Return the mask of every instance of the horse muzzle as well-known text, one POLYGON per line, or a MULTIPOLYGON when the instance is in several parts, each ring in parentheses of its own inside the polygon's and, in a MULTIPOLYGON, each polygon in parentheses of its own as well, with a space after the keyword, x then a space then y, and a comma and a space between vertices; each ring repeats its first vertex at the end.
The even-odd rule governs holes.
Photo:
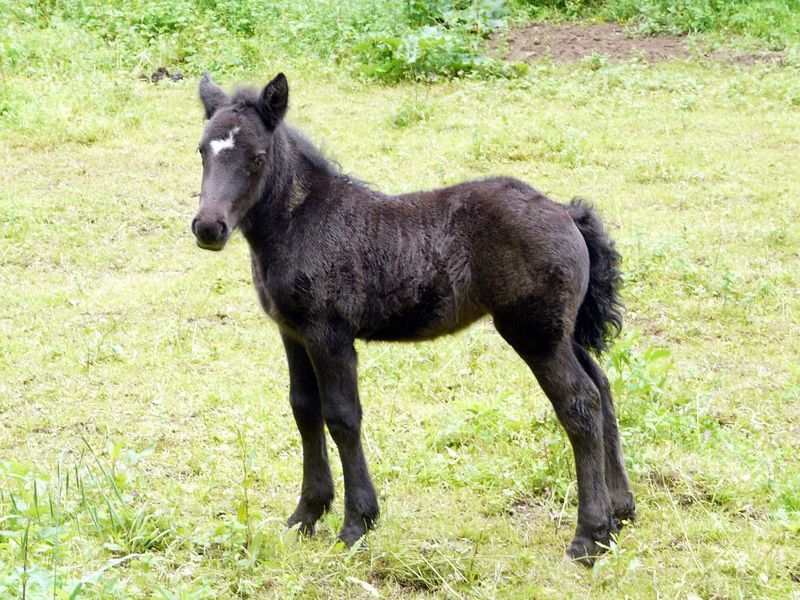
POLYGON ((230 235, 230 230, 226 223, 221 219, 206 219, 198 216, 193 219, 191 225, 191 229, 196 238, 197 246, 203 249, 215 251, 219 251, 223 249, 230 235))

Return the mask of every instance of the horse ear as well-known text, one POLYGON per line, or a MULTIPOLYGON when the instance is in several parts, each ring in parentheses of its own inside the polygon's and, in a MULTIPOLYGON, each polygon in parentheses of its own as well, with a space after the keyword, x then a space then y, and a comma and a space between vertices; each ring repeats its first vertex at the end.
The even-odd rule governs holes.
POLYGON ((274 130, 286 114, 288 106, 288 83, 287 79, 283 73, 280 73, 266 85, 262 91, 259 102, 259 108, 266 125, 270 130, 274 130))
POLYGON ((211 118, 217 109, 228 102, 228 98, 221 88, 212 81, 209 73, 204 71, 199 83, 199 95, 205 111, 205 115, 207 119, 211 118))

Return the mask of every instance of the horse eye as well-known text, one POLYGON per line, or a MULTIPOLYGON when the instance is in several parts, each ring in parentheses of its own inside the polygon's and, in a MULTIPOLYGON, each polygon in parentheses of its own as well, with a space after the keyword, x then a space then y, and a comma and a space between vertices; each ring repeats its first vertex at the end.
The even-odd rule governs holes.
POLYGON ((260 153, 253 158, 253 163, 258 166, 263 166, 266 160, 266 154, 262 153, 260 153))

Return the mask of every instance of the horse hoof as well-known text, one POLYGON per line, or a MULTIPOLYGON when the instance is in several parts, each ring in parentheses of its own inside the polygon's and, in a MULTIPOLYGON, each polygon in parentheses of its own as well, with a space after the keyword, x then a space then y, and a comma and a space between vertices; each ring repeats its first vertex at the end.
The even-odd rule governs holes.
POLYGON ((576 536, 572 541, 566 551, 567 556, 574 561, 589 567, 593 566, 596 557, 604 551, 595 541, 589 538, 576 536))
POLYGON ((352 527, 345 527, 339 532, 338 539, 340 540, 349 548, 356 544, 360 540, 366 536, 366 528, 352 527))
POLYGON ((632 493, 628 492, 618 495, 617 498, 612 497, 613 514, 614 521, 618 528, 621 528, 623 521, 630 523, 634 522, 637 518, 636 509, 636 505, 632 493))
POLYGON ((615 512, 614 516, 615 520, 620 523, 624 522, 631 523, 635 522, 637 519, 637 515, 635 506, 630 506, 615 512))
POLYGON ((297 529, 302 535, 311 536, 315 533, 315 524, 316 520, 307 515, 299 515, 295 512, 287 521, 287 527, 290 529, 298 525, 297 529))

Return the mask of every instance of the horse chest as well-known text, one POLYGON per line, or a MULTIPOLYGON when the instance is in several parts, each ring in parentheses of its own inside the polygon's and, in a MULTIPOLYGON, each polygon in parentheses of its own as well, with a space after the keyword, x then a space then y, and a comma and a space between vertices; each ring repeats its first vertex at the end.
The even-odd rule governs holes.
POLYGON ((252 264, 253 281, 261 306, 268 316, 284 328, 299 330, 308 318, 304 305, 282 287, 278 286, 277 291, 273 287, 266 274, 257 261, 253 259, 252 264))
POLYGON ((270 292, 266 282, 265 274, 254 258, 251 263, 253 283, 255 288, 261 305, 266 314, 279 323, 284 323, 284 318, 274 298, 270 292))

